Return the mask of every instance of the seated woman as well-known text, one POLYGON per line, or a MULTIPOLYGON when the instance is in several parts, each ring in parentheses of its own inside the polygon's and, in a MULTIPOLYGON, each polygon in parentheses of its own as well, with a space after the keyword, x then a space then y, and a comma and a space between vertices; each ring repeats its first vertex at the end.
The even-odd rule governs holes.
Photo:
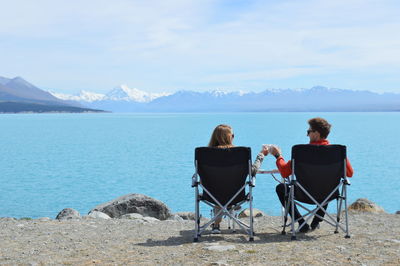
MULTIPOLYGON (((216 126, 213 132, 209 143, 207 147, 223 148, 227 148, 234 147, 233 143, 234 135, 231 126, 223 124, 216 126)), ((254 176, 261 165, 265 156, 268 154, 268 150, 263 147, 261 151, 258 154, 252 166, 252 176, 254 176)), ((219 217, 212 226, 212 233, 217 234, 221 233, 220 228, 220 223, 223 217, 219 217)), ((214 216, 218 213, 220 209, 219 207, 214 207, 214 216)))

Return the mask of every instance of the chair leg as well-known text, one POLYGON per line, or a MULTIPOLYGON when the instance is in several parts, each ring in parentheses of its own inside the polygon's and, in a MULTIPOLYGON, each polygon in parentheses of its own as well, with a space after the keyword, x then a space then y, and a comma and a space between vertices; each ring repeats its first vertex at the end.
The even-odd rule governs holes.
POLYGON ((281 233, 282 235, 286 235, 286 231, 287 217, 285 217, 284 220, 283 228, 281 233))
MULTIPOLYGON (((230 216, 227 217, 228 221, 228 228, 230 231, 231 227, 231 220, 230 216)), ((232 213, 231 210, 230 212, 232 213)), ((233 221, 232 220, 232 222, 233 222, 233 221)))
POLYGON ((347 198, 347 189, 345 184, 344 186, 344 192, 345 196, 344 194, 345 199, 344 197, 345 205, 345 212, 346 228, 346 234, 345 238, 350 238, 349 232, 348 219, 348 215, 347 198))
POLYGON ((294 212, 294 185, 292 185, 290 189, 290 196, 291 208, 292 218, 291 227, 292 233, 291 240, 296 240, 296 236, 295 223, 295 219, 292 217, 295 217, 294 212))
POLYGON ((342 198, 338 198, 340 199, 337 199, 337 210, 336 225, 334 233, 337 234, 338 232, 338 228, 340 220, 340 215, 342 200, 342 198))
POLYGON ((288 205, 286 200, 284 208, 283 206, 282 208, 282 212, 283 224, 283 228, 281 233, 282 235, 286 235, 286 229, 288 218, 288 205))
POLYGON ((200 221, 199 204, 199 198, 198 187, 196 187, 195 190, 195 231, 194 242, 197 242, 198 240, 200 225, 200 221))
POLYGON ((249 195, 250 199, 249 203, 250 213, 250 237, 249 241, 254 241, 254 224, 253 211, 253 207, 252 203, 253 199, 252 191, 252 187, 250 185, 249 190, 249 195))
MULTIPOLYGON (((233 222, 232 221, 233 233, 236 233, 236 224, 237 223, 233 222)), ((236 211, 235 216, 235 218, 238 219, 238 214, 236 211)))
MULTIPOLYGON (((252 215, 250 217, 250 228, 251 234, 249 240, 249 242, 254 242, 254 238, 255 234, 254 232, 253 221, 254 219, 252 215)), ((252 211, 251 212, 252 214, 252 211)))

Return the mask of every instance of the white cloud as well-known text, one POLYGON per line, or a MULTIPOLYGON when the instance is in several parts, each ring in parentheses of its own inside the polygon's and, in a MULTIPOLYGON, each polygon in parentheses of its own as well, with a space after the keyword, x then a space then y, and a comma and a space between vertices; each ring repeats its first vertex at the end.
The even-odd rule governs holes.
MULTIPOLYGON (((400 20, 398 16, 400 5, 397 1, 350 0, 322 1, 318 0, 298 1, 233 1, 201 0, 196 1, 170 0, 129 1, 125 0, 108 1, 104 0, 76 1, 16 0, 0 3, 4 10, 0 27, 0 56, 7 66, 0 67, 0 75, 5 73, 29 74, 45 83, 56 82, 53 86, 90 86, 105 89, 124 82, 146 89, 189 87, 197 85, 213 87, 212 80, 229 85, 231 79, 242 81, 259 79, 258 84, 271 79, 280 79, 285 87, 285 79, 313 75, 338 74, 337 80, 344 79, 342 73, 358 76, 362 73, 390 73, 400 70, 400 20)), ((357 84, 352 79, 351 84, 356 88, 357 84)), ((394 78, 393 87, 399 78, 394 78)), ((337 84, 325 84, 332 87, 337 84)))

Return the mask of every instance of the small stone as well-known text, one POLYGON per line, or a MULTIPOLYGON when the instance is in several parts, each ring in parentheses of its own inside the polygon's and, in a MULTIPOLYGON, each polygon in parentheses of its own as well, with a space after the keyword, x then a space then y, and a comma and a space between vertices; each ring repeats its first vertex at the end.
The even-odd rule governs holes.
POLYGON ((150 222, 156 222, 160 221, 160 220, 153 217, 143 217, 142 220, 148 222, 152 223, 150 222))
POLYGON ((176 214, 171 215, 168 219, 168 220, 179 221, 181 222, 185 220, 180 216, 176 214))
POLYGON ((369 200, 364 198, 360 198, 350 205, 348 209, 351 211, 362 212, 378 213, 382 213, 385 212, 384 209, 373 202, 369 200))
POLYGON ((57 220, 66 220, 81 219, 80 213, 77 211, 71 208, 66 208, 62 210, 56 217, 57 220))
MULTIPOLYGON (((258 209, 253 208, 253 217, 261 217, 266 216, 266 214, 260 210, 258 209)), ((243 210, 239 215, 239 218, 245 218, 250 217, 250 209, 246 208, 248 209, 243 210)))
POLYGON ((41 217, 36 220, 43 222, 47 221, 51 221, 52 219, 48 217, 41 217))
POLYGON ((108 219, 110 219, 112 218, 108 215, 102 212, 98 211, 94 211, 90 212, 88 213, 90 214, 86 215, 92 218, 108 219))
POLYGON ((1 221, 17 221, 17 219, 12 217, 4 217, 0 218, 1 221))
POLYGON ((343 251, 347 249, 346 248, 342 246, 336 246, 336 247, 339 251, 343 251))
POLYGON ((184 220, 195 220, 195 213, 191 212, 178 212, 175 214, 179 216, 184 220))
POLYGON ((210 246, 204 247, 205 250, 215 251, 220 252, 232 250, 236 249, 234 245, 212 245, 210 246))
POLYGON ((215 266, 213 265, 218 266, 223 266, 228 265, 226 261, 217 261, 215 262, 211 262, 209 265, 215 266))

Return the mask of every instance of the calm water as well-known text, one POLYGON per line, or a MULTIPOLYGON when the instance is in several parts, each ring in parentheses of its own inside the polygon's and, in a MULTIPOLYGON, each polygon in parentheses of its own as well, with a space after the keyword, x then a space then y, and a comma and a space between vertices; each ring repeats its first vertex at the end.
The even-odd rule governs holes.
MULTIPOLYGON (((329 140, 333 143, 348 145, 348 156, 356 172, 349 190, 350 203, 361 197, 365 197, 381 205, 389 212, 400 210, 399 198, 400 176, 400 141, 398 137, 400 130, 400 113, 221 113, 217 114, 32 114, 0 115, 0 137, 1 145, 0 168, 0 217, 55 217, 62 208, 71 207, 84 214, 96 205, 129 193, 142 193, 163 201, 174 211, 194 211, 194 190, 190 187, 193 171, 193 155, 195 146, 206 146, 213 129, 217 124, 224 123, 232 125, 235 133, 235 145, 252 147, 254 159, 262 143, 279 144, 285 157, 289 158, 291 145, 308 142, 306 135, 307 119, 317 116, 325 117, 333 126, 329 140)), ((279 203, 275 193, 276 182, 270 176, 258 175, 255 191, 255 207, 275 216, 280 213, 279 203)), ((263 163, 263 169, 274 168, 275 160, 268 156, 263 163)))

